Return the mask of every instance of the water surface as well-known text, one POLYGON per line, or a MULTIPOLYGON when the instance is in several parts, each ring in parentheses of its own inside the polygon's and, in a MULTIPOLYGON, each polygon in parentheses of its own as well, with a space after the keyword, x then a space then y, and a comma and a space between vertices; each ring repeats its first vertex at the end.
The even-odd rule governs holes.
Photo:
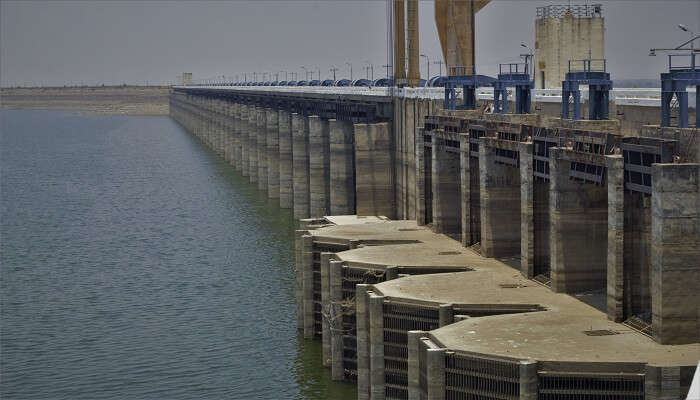
POLYGON ((329 373, 320 366, 320 345, 297 336, 294 294, 293 219, 290 212, 282 209, 167 117, 85 116, 74 113, 43 111, 0 111, 0 399, 195 399, 355 399, 353 385, 330 383, 329 373))

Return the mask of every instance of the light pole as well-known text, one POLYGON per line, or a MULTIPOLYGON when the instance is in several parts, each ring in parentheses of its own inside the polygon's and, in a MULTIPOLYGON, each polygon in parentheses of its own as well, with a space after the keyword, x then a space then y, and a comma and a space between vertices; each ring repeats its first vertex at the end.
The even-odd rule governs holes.
POLYGON ((368 79, 370 79, 373 81, 374 81, 373 76, 373 64, 367 60, 365 62, 367 65, 366 70, 367 68, 368 73, 371 72, 371 79, 369 76, 368 79))
MULTIPOLYGON (((527 49, 529 53, 525 55, 526 68, 526 70, 528 65, 528 61, 531 61, 532 69, 533 81, 534 79, 534 53, 532 49, 523 42, 521 42, 520 46, 527 49)), ((526 72, 530 72, 528 69, 526 72)))
POLYGON ((331 66, 330 70, 333 75, 333 80, 335 83, 336 79, 336 72, 338 69, 337 67, 333 66, 331 66))
POLYGON ((301 68, 305 73, 305 80, 308 80, 308 71, 306 67, 305 66, 301 66, 301 68))
POLYGON ((350 62, 346 62, 346 65, 350 66, 349 67, 350 75, 350 79, 352 82, 352 64, 350 62))
POLYGON ((321 80, 321 76, 320 67, 317 66, 316 69, 317 67, 318 79, 320 82, 321 80))
POLYGON ((694 50, 694 47, 695 33, 689 29, 686 25, 682 24, 678 24, 678 26, 682 31, 690 33, 692 38, 690 42, 691 54, 691 56, 694 50))
POLYGON ((439 75, 437 76, 441 76, 442 75, 441 70, 441 68, 444 63, 442 60, 437 60, 439 61, 434 61, 433 64, 435 64, 439 65, 439 75))
POLYGON ((428 56, 424 54, 420 54, 421 57, 425 57, 426 58, 427 74, 427 80, 430 80, 430 71, 429 73, 430 60, 428 56))

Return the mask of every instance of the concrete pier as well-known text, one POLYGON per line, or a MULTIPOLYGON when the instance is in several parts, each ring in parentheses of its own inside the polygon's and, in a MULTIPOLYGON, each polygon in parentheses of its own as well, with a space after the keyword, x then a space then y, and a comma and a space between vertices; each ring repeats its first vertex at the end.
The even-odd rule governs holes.
POLYGON ((266 125, 267 165, 267 184, 268 198, 275 199, 280 197, 280 192, 279 141, 278 110, 266 109, 266 125))
POLYGON ((293 112, 292 117, 293 164, 293 201, 294 217, 298 219, 309 218, 310 211, 309 158, 308 146, 309 146, 309 119, 293 112))
POLYGON ((330 203, 330 215, 347 215, 355 213, 355 173, 354 134, 352 124, 342 121, 332 119, 329 120, 330 138, 330 157, 329 161, 330 179, 329 197, 330 203))
POLYGON ((248 139, 249 179, 250 183, 257 183, 258 177, 258 138, 257 140, 258 132, 258 122, 257 124, 258 107, 252 106, 248 106, 248 139))
POLYGON ((330 214, 329 200, 330 182, 329 125, 328 121, 316 116, 310 116, 308 119, 309 131, 308 153, 309 157, 309 188, 310 196, 309 209, 310 217, 314 218, 321 217, 330 214))
POLYGON ((249 176, 250 166, 249 168, 250 162, 249 158, 250 152, 249 129, 249 118, 248 114, 250 107, 247 105, 243 104, 240 106, 239 127, 239 135, 241 147, 240 169, 243 176, 249 176))
POLYGON ((258 189, 261 190, 267 191, 268 187, 267 158, 268 160, 267 141, 267 123, 266 116, 268 108, 257 108, 257 121, 256 119, 257 127, 257 133, 256 137, 257 143, 257 177, 258 189))
POLYGON ((279 184, 280 208, 289 209, 293 207, 293 173, 292 138, 292 118, 290 112, 283 110, 279 110, 278 117, 279 147, 279 184))

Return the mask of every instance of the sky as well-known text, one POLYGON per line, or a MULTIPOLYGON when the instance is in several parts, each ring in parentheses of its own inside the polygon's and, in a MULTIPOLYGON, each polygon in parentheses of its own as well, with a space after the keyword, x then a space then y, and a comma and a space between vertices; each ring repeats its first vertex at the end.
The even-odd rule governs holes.
MULTIPOLYGON (((353 78, 366 77, 366 65, 374 65, 374 79, 385 75, 387 60, 387 0, 336 0, 314 1, 289 0, 221 1, 110 1, 104 0, 60 1, 0 0, 0 86, 55 86, 85 84, 172 84, 181 72, 192 72, 195 79, 226 76, 232 78, 264 72, 284 75, 284 71, 305 75, 301 67, 321 73, 321 78, 329 78, 332 65, 338 67, 337 76, 349 77, 349 62, 353 66, 353 78)), ((578 0, 571 4, 602 3, 606 29, 606 59, 613 79, 656 79, 666 67, 666 56, 648 57, 650 47, 674 47, 691 37, 676 26, 681 23, 700 33, 700 0, 636 0, 588 1, 578 0)), ((477 70, 481 73, 494 74, 500 62, 517 62, 521 41, 533 46, 535 7, 552 4, 565 4, 569 1, 494 0, 476 15, 477 70)), ((419 8, 420 50, 432 63, 442 57, 434 19, 434 2, 421 0, 419 8)), ((427 74, 426 58, 421 58, 422 76, 427 74)), ((430 75, 436 75, 438 64, 431 64, 430 75)))

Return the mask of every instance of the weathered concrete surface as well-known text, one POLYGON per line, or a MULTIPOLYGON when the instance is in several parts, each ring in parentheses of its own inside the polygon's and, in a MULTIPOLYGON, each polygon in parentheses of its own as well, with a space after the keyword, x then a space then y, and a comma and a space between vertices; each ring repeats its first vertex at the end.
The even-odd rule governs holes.
POLYGON ((246 105, 241 105, 239 121, 240 127, 239 131, 240 133, 241 151, 240 168, 242 176, 249 176, 250 166, 249 168, 250 163, 249 156, 250 152, 249 129, 249 117, 248 113, 250 107, 246 105))
POLYGON ((267 159, 268 155, 267 150, 267 128, 266 115, 267 109, 258 107, 257 109, 257 133, 256 137, 257 143, 257 177, 258 189, 266 191, 268 187, 267 186, 268 177, 267 172, 267 159))
POLYGON ((395 215, 394 198, 394 189, 391 147, 391 140, 389 130, 389 124, 385 123, 377 124, 355 124, 355 155, 356 177, 356 206, 358 215, 382 215, 391 218, 395 215))
POLYGON ((583 183, 570 179, 570 161, 564 158, 564 149, 550 148, 550 217, 551 221, 550 252, 552 291, 574 293, 601 289, 605 287, 607 271, 607 249, 608 229, 607 188, 589 183, 583 183))
POLYGON ((699 307, 700 297, 700 248, 698 226, 698 217, 699 169, 697 164, 652 164, 651 248, 652 320, 655 340, 665 344, 680 344, 698 342, 700 338, 699 307))
POLYGON ((343 215, 355 213, 355 181, 354 148, 354 133, 352 124, 342 121, 333 120, 329 120, 330 138, 330 158, 329 162, 330 172, 330 215, 343 215))
POLYGON ((250 183, 256 183, 258 178, 258 142, 257 138, 258 132, 257 116, 259 111, 257 107, 253 106, 248 106, 248 148, 249 170, 249 179, 250 183))
POLYGON ((279 110, 278 118, 279 140, 279 179, 280 207, 286 209, 293 208, 293 168, 292 145, 292 121, 291 114, 287 111, 283 110, 279 110))
POLYGON ((481 202, 480 206, 481 218, 481 253, 486 257, 499 257, 519 256, 521 249, 521 191, 520 172, 518 168, 496 162, 496 149, 489 138, 483 138, 479 148, 480 190, 481 202))
POLYGON ((308 149, 309 159, 309 167, 310 217, 321 217, 329 214, 330 190, 330 178, 329 125, 328 121, 317 116, 308 116, 309 126, 309 145, 308 149))
POLYGON ((278 111, 273 109, 266 109, 266 125, 267 165, 267 170, 268 174, 267 179, 267 184, 268 198, 279 198, 280 194, 280 179, 279 156, 280 153, 279 144, 278 111))
POLYGON ((293 197, 294 217, 300 219, 309 217, 309 156, 308 151, 309 129, 308 118, 293 112, 292 117, 293 162, 293 197))
POLYGON ((448 151, 445 140, 437 137, 433 137, 431 154, 432 158, 431 172, 432 176, 432 210, 433 230, 437 233, 443 233, 457 240, 461 239, 462 230, 461 225, 462 220, 461 203, 461 180, 456 179, 460 174, 460 153, 448 151))

